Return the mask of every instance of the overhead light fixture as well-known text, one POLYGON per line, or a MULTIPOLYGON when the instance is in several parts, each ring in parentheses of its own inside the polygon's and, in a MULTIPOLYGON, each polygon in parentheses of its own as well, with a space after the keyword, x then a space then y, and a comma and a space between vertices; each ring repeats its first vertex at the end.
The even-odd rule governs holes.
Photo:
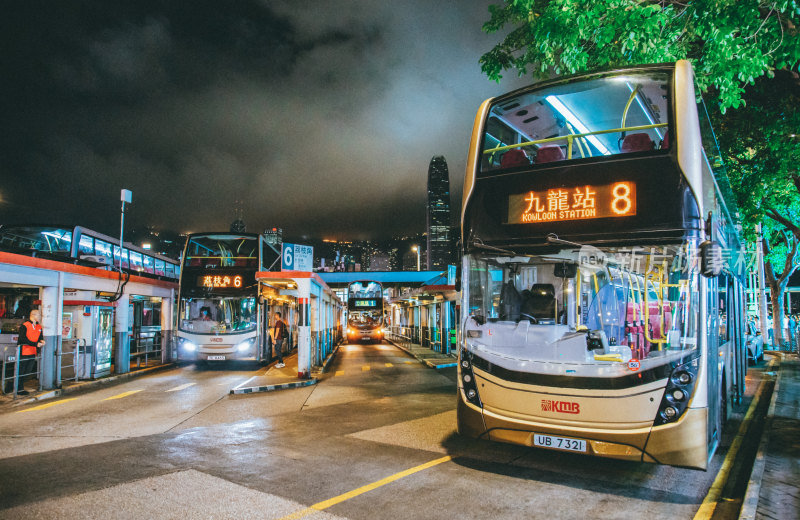
MULTIPOLYGON (((576 128, 582 134, 589 134, 590 130, 561 102, 555 96, 551 95, 544 99, 549 103, 576 128)), ((588 135, 586 138, 604 155, 611 155, 611 152, 593 135, 588 135)))

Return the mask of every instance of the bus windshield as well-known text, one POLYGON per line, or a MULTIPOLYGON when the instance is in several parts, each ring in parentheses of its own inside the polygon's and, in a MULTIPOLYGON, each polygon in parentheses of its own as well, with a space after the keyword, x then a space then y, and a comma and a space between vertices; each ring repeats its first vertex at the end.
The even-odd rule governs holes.
POLYGON ((186 250, 185 265, 189 266, 218 267, 250 267, 257 268, 259 256, 258 251, 259 242, 256 236, 222 234, 216 235, 210 234, 208 235, 193 235, 189 238, 186 250))
POLYGON ((634 152, 644 152, 668 148, 668 102, 670 74, 663 71, 607 74, 576 83, 562 83, 528 90, 498 99, 491 108, 485 125, 479 170, 483 173, 567 160, 634 152))
POLYGON ((688 243, 683 246, 658 246, 599 250, 587 245, 579 250, 565 249, 552 255, 515 257, 480 254, 469 255, 468 290, 469 314, 465 332, 467 344, 473 348, 516 359, 575 363, 624 362, 662 357, 697 348, 695 339, 699 301, 697 268, 692 261, 693 244, 688 243))
POLYGON ((194 298, 182 299, 180 312, 179 327, 181 331, 199 334, 237 334, 255 330, 257 325, 256 301, 255 297, 212 297, 208 298, 194 298))

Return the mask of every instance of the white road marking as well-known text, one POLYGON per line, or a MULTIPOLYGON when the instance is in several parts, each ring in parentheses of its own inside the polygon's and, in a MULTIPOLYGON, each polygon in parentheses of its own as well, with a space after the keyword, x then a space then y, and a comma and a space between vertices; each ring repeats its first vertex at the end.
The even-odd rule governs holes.
POLYGON ((187 383, 185 384, 168 390, 165 392, 173 392, 182 390, 190 387, 196 384, 197 383, 187 383))

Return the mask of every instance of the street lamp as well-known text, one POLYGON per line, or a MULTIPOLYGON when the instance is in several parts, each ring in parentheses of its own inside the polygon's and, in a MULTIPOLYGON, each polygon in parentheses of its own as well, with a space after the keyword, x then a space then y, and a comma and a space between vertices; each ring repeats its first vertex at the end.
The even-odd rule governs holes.
POLYGON ((132 201, 132 192, 127 189, 121 189, 121 219, 120 242, 120 253, 119 268, 121 272, 122 267, 122 263, 124 248, 123 236, 124 232, 124 218, 125 204, 126 202, 130 204, 132 201))
POLYGON ((417 271, 420 271, 420 249, 417 245, 413 245, 411 249, 412 251, 416 252, 417 258, 417 271))

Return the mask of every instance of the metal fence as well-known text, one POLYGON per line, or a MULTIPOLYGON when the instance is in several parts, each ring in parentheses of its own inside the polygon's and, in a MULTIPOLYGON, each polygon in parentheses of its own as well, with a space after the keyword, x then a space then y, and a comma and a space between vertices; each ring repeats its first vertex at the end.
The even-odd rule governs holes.
POLYGON ((392 341, 404 347, 409 348, 416 343, 414 340, 417 328, 413 327, 408 327, 395 325, 389 327, 386 336, 392 341))
POLYGON ((26 380, 36 377, 38 390, 42 390, 41 378, 39 374, 39 370, 41 358, 37 356, 30 358, 20 358, 20 346, 13 349, 5 349, 2 362, 2 375, 0 375, 0 387, 4 394, 12 394, 15 399, 20 389, 18 383, 20 379, 26 380))
POLYGON ((162 340, 162 334, 160 330, 152 331, 138 331, 133 334, 131 338, 130 349, 130 365, 131 369, 140 369, 161 364, 165 361, 164 356, 164 343, 162 340))

